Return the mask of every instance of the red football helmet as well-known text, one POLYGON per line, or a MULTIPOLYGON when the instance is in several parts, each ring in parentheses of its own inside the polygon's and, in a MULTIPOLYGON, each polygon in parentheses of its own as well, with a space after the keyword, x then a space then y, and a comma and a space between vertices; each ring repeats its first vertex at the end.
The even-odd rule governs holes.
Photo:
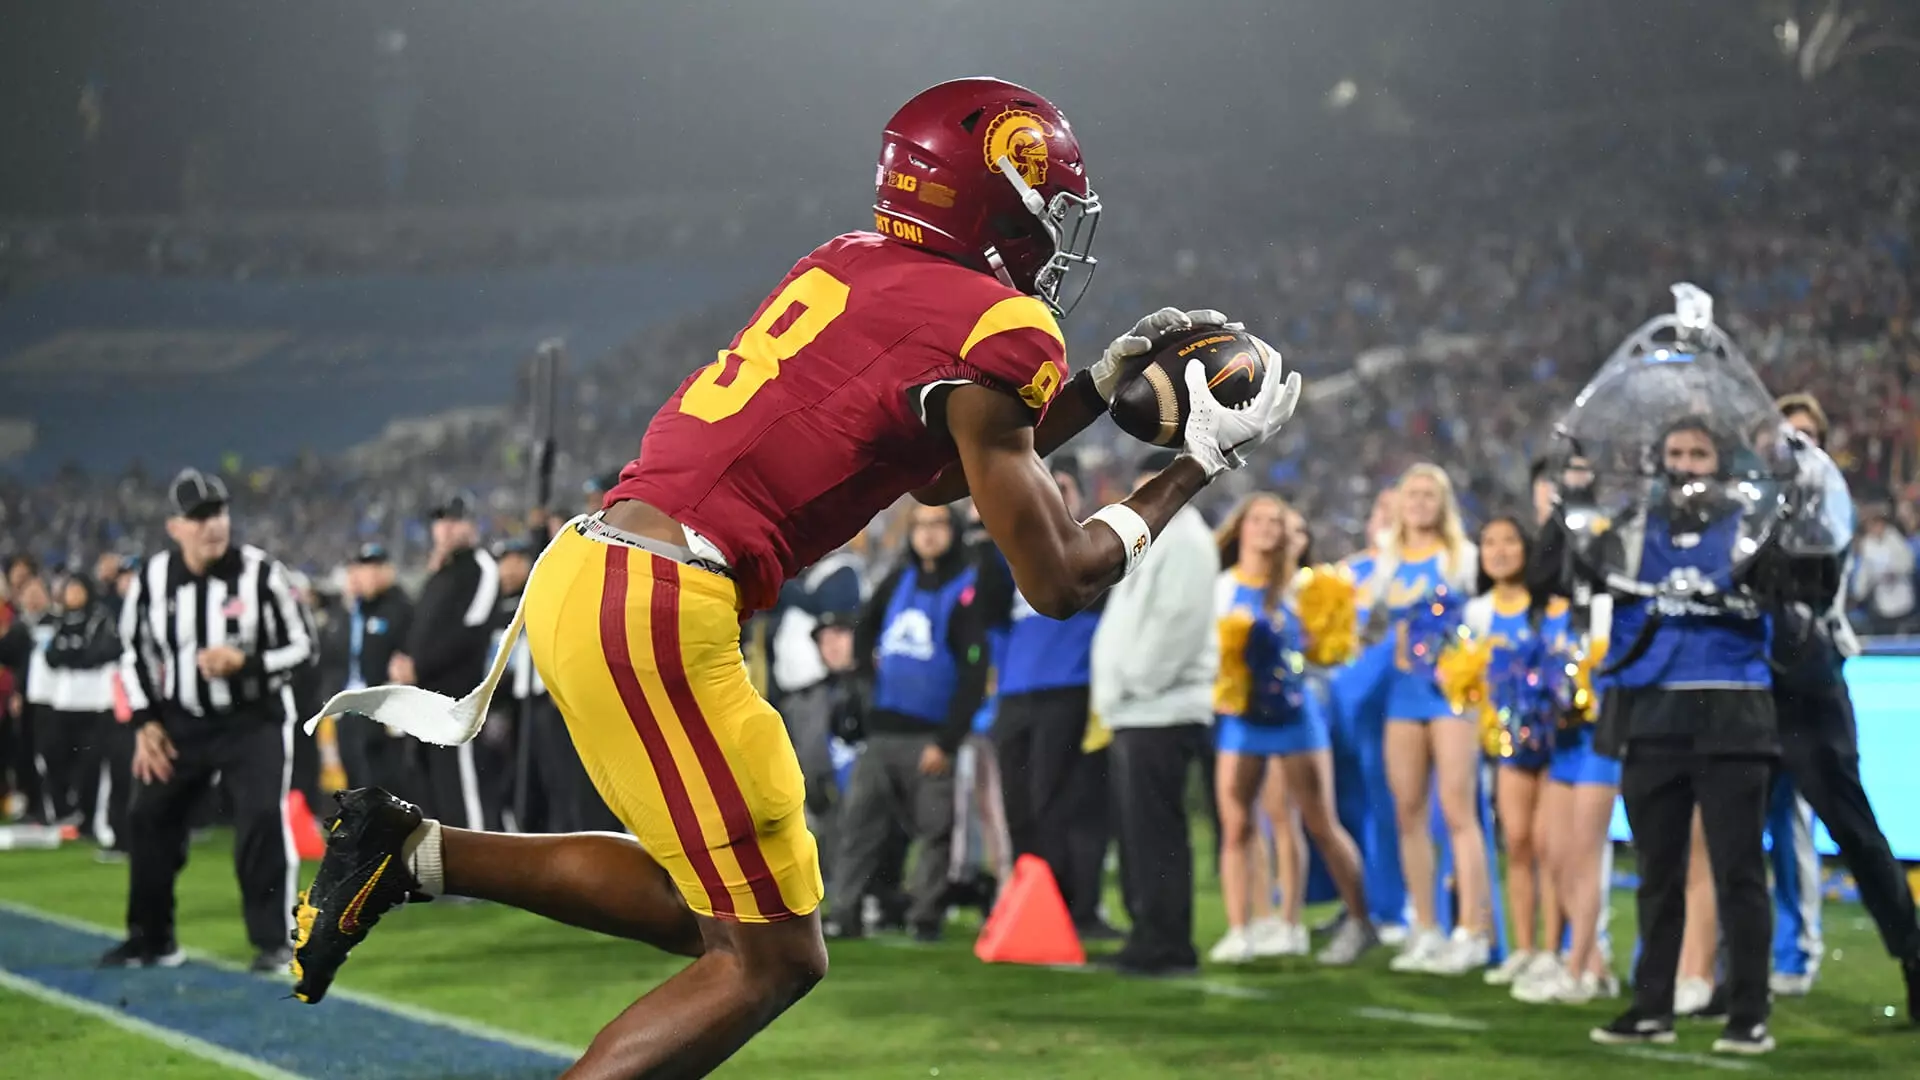
POLYGON ((1046 303, 1058 315, 1064 316, 1083 295, 1097 262, 1089 255, 1101 204, 1088 183, 1080 148, 1065 117, 1044 97, 1017 85, 993 78, 966 78, 935 85, 909 100, 886 125, 877 171, 876 229, 890 238, 957 258, 1046 303))

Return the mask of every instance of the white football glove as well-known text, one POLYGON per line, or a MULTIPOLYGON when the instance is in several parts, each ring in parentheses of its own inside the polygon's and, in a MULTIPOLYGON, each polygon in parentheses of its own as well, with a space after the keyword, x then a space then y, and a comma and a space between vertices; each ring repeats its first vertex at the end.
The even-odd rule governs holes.
POLYGON ((1267 365, 1261 388, 1252 400, 1236 408, 1220 404, 1208 386, 1204 366, 1198 358, 1190 361, 1183 374, 1190 398, 1185 433, 1185 451, 1201 464, 1209 479, 1246 463, 1238 450, 1270 440, 1292 416, 1301 392, 1301 378, 1297 372, 1284 372, 1280 353, 1256 338, 1267 365))
POLYGON ((1243 329, 1241 324, 1229 322, 1225 314, 1209 309, 1185 311, 1169 307, 1154 312, 1140 319, 1131 330, 1112 341, 1100 358, 1088 369, 1096 390, 1103 401, 1110 403, 1114 393, 1128 369, 1128 361, 1143 357, 1151 350, 1154 340, 1170 333, 1200 326, 1221 326, 1234 329, 1243 329))

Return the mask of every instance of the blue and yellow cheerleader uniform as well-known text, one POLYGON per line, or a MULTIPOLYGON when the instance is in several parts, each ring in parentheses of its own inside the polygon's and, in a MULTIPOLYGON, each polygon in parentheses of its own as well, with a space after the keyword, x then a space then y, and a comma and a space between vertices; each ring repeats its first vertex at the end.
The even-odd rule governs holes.
MULTIPOLYGON (((1421 550, 1403 552, 1401 558, 1391 565, 1389 578, 1378 588, 1376 604, 1384 606, 1390 628, 1388 641, 1399 642, 1415 608, 1431 600, 1438 589, 1449 586, 1445 549, 1437 544, 1421 550)), ((1423 722, 1453 718, 1457 715, 1432 677, 1431 670, 1398 653, 1405 647, 1396 644, 1395 669, 1389 677, 1385 715, 1388 720, 1423 722)))
POLYGON ((1319 696, 1308 691, 1305 674, 1305 642, 1299 618, 1284 601, 1272 611, 1265 610, 1265 584, 1247 580, 1236 570, 1228 570, 1218 578, 1216 601, 1221 647, 1221 666, 1215 689, 1216 741, 1218 751, 1253 756, 1286 756, 1328 749, 1331 743, 1328 719, 1319 696))

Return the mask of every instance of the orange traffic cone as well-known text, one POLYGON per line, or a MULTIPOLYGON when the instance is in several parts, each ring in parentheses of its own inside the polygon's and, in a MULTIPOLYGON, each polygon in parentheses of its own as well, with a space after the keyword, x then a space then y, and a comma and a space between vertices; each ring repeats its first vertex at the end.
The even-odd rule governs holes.
POLYGON ((1029 964, 1085 964, 1085 953, 1047 863, 1036 855, 1021 855, 976 943, 975 954, 981 961, 1029 964))
POLYGON ((301 791, 293 790, 287 795, 287 813, 298 856, 303 861, 320 860, 325 854, 325 839, 301 791))

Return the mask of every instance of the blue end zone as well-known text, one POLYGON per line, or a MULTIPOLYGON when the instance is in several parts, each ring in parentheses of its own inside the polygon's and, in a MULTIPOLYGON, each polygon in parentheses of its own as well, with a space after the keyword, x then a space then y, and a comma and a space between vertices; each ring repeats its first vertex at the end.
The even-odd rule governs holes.
POLYGON ((22 978, 301 1075, 316 1077, 353 1077, 357 1080, 548 1080, 573 1062, 565 1058, 404 1016, 370 1005, 335 997, 314 1008, 291 999, 287 983, 192 961, 176 969, 99 970, 92 963, 114 940, 12 910, 0 909, 0 967, 22 978))

